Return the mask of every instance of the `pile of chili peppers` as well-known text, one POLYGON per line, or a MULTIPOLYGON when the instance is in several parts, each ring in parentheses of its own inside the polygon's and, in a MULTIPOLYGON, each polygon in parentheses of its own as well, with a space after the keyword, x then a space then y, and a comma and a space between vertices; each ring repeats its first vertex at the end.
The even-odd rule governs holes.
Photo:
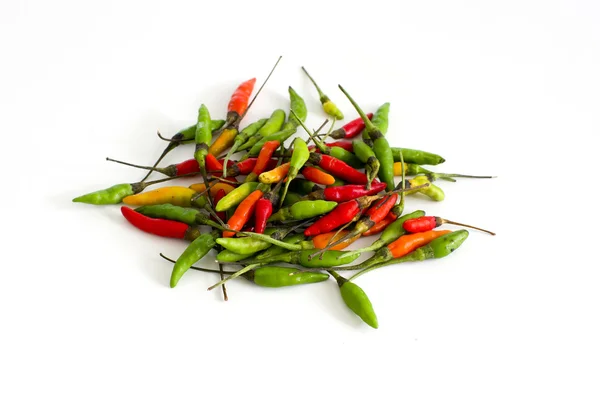
MULTIPOLYGON (((325 113, 333 118, 314 132, 306 126, 307 108, 305 100, 289 86, 289 112, 278 108, 269 116, 241 127, 243 119, 262 87, 250 102, 256 78, 242 82, 232 95, 223 119, 214 119, 205 104, 200 105, 195 124, 183 129, 170 138, 160 158, 151 166, 142 166, 115 160, 108 160, 147 170, 146 176, 139 182, 118 184, 109 188, 77 197, 72 201, 98 205, 124 203, 120 210, 127 221, 141 230, 154 235, 187 240, 191 243, 176 260, 160 255, 174 264, 169 285, 173 288, 190 269, 220 274, 221 279, 208 290, 221 286, 227 301, 226 282, 240 276, 262 287, 280 287, 322 282, 332 277, 337 283, 343 301, 356 315, 373 328, 378 328, 377 318, 368 296, 353 280, 375 269, 395 264, 443 258, 461 246, 468 236, 468 230, 435 230, 439 226, 447 224, 479 229, 439 217, 427 216, 421 210, 403 215, 406 195, 418 194, 440 202, 446 195, 435 182, 442 180, 455 182, 455 178, 492 178, 488 176, 436 173, 422 165, 437 165, 446 161, 441 156, 425 151, 391 147, 386 137, 390 104, 385 103, 372 113, 365 113, 343 87, 338 86, 359 116, 338 128, 334 124, 345 117, 302 66, 317 91, 325 113), (190 143, 192 158, 162 168, 157 165, 173 148, 190 143), (201 177, 201 182, 188 186, 168 186, 144 192, 148 186, 189 176, 201 177), (195 264, 213 249, 219 269, 199 268, 195 264), (362 249, 344 250, 360 237, 380 235, 370 245, 362 249), (370 258, 359 264, 350 264, 364 252, 374 252, 370 258), (161 179, 146 181, 153 171, 167 176, 161 179), (294 134, 304 130, 309 136, 308 142, 294 134), (357 271, 354 275, 343 277, 338 271, 357 271), (278 263, 296 264, 296 267, 279 266, 278 263), (393 181, 396 176, 402 177, 398 185, 393 181), (321 133, 328 124, 328 132, 321 133)), ((277 63, 263 84, 267 82, 277 63)))

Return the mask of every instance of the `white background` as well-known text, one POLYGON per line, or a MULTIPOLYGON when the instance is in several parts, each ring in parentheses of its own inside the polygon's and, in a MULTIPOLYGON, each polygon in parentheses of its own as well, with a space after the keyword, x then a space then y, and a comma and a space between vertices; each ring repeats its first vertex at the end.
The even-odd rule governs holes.
MULTIPOLYGON (((600 399, 599 290, 597 179, 596 149, 590 144, 600 129, 600 4, 596 1, 441 1, 413 2, 121 1, 3 1, 0 5, 0 124, 2 141, 2 268, 0 274, 0 335, 1 399, 61 397, 65 399, 150 398, 239 398, 290 399, 315 397, 437 399, 600 399), (288 108, 286 87, 291 84, 308 101, 310 126, 316 127, 324 118, 314 91, 299 69, 304 64, 350 119, 356 115, 335 86, 341 82, 366 109, 372 110, 385 101, 392 102, 389 136, 391 144, 441 153, 448 161, 436 171, 499 175, 495 181, 440 182, 448 197, 440 204, 412 197, 406 208, 495 229, 496 238, 473 232, 460 250, 444 260, 381 269, 356 281, 369 293, 381 326, 373 331, 345 308, 333 282, 269 291, 240 280, 229 284, 230 302, 223 302, 219 291, 205 292, 216 277, 190 271, 175 289, 168 288, 171 266, 158 257, 159 250, 176 258, 186 243, 147 235, 126 224, 117 206, 97 207, 71 203, 72 197, 117 183, 138 181, 144 173, 104 162, 106 156, 150 164, 163 148, 154 131, 170 135, 194 122, 199 104, 206 103, 214 116, 223 116, 229 96, 239 82, 256 76, 260 84, 279 55, 284 59, 246 120, 267 116, 274 107, 288 108)), ((180 148, 166 159, 168 164, 191 157, 191 148, 180 148)), ((213 266, 210 256, 202 264, 213 266)))

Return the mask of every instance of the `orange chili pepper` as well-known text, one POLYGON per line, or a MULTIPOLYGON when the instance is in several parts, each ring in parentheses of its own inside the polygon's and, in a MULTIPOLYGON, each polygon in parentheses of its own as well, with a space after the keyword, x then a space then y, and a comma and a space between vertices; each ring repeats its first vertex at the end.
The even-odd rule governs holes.
POLYGON ((123 199, 123 202, 128 205, 133 205, 138 206, 149 205, 170 204, 178 206, 187 207, 191 205, 190 201, 192 196, 196 194, 196 191, 190 188, 179 186, 171 186, 167 187, 162 187, 151 191, 128 196, 123 199))
POLYGON ((406 235, 402 236, 394 242, 390 243, 387 247, 391 252, 393 258, 399 258, 417 249, 418 248, 427 244, 433 240, 452 231, 448 230, 432 230, 430 231, 406 235))
POLYGON ((394 214, 390 212, 383 220, 378 222, 368 230, 361 235, 364 236, 369 236, 377 234, 381 232, 389 225, 397 219, 395 214, 394 214))
POLYGON ((270 161, 271 157, 274 152, 279 146, 280 142, 276 140, 272 141, 267 141, 262 148, 258 156, 257 161, 254 167, 252 172, 246 177, 245 182, 249 182, 256 181, 257 177, 264 172, 270 161))
POLYGON ((264 172, 259 175, 259 181, 262 183, 269 184, 278 182, 284 179, 287 175, 290 168, 290 162, 287 162, 267 172, 264 172))
POLYGON ((245 112, 247 108, 250 96, 254 88, 254 87, 257 78, 253 78, 240 84, 231 97, 230 101, 228 105, 228 113, 235 112, 238 116, 242 116, 245 112))
MULTIPOLYGON (((317 235, 312 238, 312 241, 316 249, 322 249, 326 247, 330 241, 333 236, 340 237, 345 235, 349 232, 344 230, 338 233, 336 232, 330 232, 317 235)), ((349 239, 329 249, 332 250, 341 250, 347 247, 359 238, 361 236, 357 236, 349 239)))
MULTIPOLYGON (((220 189, 223 189, 225 192, 227 194, 233 190, 235 189, 235 187, 226 183, 220 182, 211 186, 210 191, 210 195, 214 198, 220 189)), ((202 183, 196 183, 198 184, 193 184, 189 186, 189 188, 197 192, 203 192, 206 188, 206 186, 202 183)))
MULTIPOLYGON (((227 222, 229 228, 238 231, 242 229, 243 227, 254 213, 257 201, 263 196, 263 192, 260 190, 255 190, 238 205, 234 213, 227 222)), ((228 231, 223 231, 223 237, 225 238, 234 236, 236 232, 228 231)))
POLYGON ((238 129, 236 127, 232 127, 223 130, 219 136, 209 147, 208 152, 214 156, 218 156, 220 155, 232 146, 238 133, 238 129))
POLYGON ((308 166, 302 169, 302 175, 308 180, 317 184, 327 185, 325 186, 331 185, 335 182, 335 178, 331 175, 317 168, 308 166))

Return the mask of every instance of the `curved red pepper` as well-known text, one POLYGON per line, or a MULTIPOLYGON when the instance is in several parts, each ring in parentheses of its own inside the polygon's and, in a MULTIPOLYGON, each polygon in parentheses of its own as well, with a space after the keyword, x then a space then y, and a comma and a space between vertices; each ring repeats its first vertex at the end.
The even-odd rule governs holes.
POLYGON ((375 224, 383 220, 388 214, 395 205, 399 197, 397 193, 393 194, 385 197, 377 201, 365 212, 365 216, 368 216, 371 221, 375 224))
POLYGON ((187 175, 185 174, 195 173, 199 173, 200 171, 198 163, 195 159, 189 159, 187 160, 175 165, 176 171, 176 176, 187 175))
POLYGON ((323 233, 327 233, 349 222, 357 215, 360 210, 358 202, 354 200, 352 200, 340 204, 330 212, 315 222, 304 231, 304 236, 314 236, 323 233))
POLYGON ((335 201, 339 203, 344 202, 364 196, 374 195, 385 189, 388 186, 383 182, 375 181, 372 182, 371 190, 367 190, 364 185, 346 185, 342 186, 325 188, 323 191, 324 200, 331 201, 335 201))
MULTIPOLYGON (((352 121, 351 121, 340 128, 333 131, 330 137, 335 139, 339 139, 343 138, 346 139, 350 139, 355 137, 361 133, 365 129, 365 124, 361 117, 360 117, 352 121)), ((369 120, 373 118, 373 113, 368 113, 367 116, 369 120)))
POLYGON ((437 227, 437 218, 433 216, 425 216, 417 218, 410 219, 404 222, 403 227, 406 232, 414 233, 430 231, 437 227))
POLYGON ((253 90, 257 78, 253 78, 240 84, 231 97, 230 101, 228 104, 228 112, 235 112, 238 116, 242 116, 245 112, 247 108, 250 96, 253 90))
POLYGON ((358 171, 344 162, 331 156, 323 154, 311 153, 310 160, 313 164, 316 164, 323 169, 331 174, 340 178, 350 183, 359 184, 366 184, 368 180, 366 174, 358 171))
POLYGON ((271 201, 263 197, 257 201, 255 210, 254 214, 255 218, 254 232, 263 234, 268 220, 272 214, 273 208, 271 201))
POLYGON ((123 206, 121 209, 122 214, 132 225, 145 232, 160 236, 183 239, 189 227, 187 224, 181 222, 148 217, 130 208, 123 206))

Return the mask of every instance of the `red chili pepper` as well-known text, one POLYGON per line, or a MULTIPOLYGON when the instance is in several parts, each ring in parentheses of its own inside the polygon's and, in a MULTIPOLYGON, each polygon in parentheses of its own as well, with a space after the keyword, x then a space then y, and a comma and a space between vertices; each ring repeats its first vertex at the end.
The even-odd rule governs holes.
MULTIPOLYGON (((339 147, 353 153, 353 146, 352 142, 346 141, 335 141, 337 142, 323 143, 328 147, 339 147)), ((309 150, 313 150, 314 148, 316 153, 321 153, 321 152, 318 148, 315 149, 316 146, 315 145, 311 145, 310 147, 309 145, 309 150)))
MULTIPOLYGON (((247 175, 252 172, 257 162, 257 158, 248 158, 248 159, 235 163, 228 167, 227 174, 228 178, 230 176, 247 175)), ((265 171, 271 169, 277 166, 277 159, 271 159, 268 163, 265 171)))
POLYGON ((257 78, 253 78, 240 84, 231 97, 230 101, 228 105, 228 113, 236 113, 239 119, 245 112, 248 106, 249 99, 254 87, 257 78))
POLYGON ((187 175, 185 174, 195 173, 199 173, 200 171, 198 163, 195 159, 189 159, 185 161, 178 164, 175 164, 176 172, 176 176, 187 175))
POLYGON ((424 216, 418 218, 410 219, 404 222, 403 225, 404 230, 410 233, 414 233, 423 232, 429 231, 446 223, 449 224, 466 227, 474 229, 488 233, 495 236, 495 233, 488 230, 483 229, 469 225, 448 220, 444 219, 440 217, 428 216, 424 216))
POLYGON ((374 225, 368 230, 361 235, 364 237, 374 235, 379 233, 383 231, 389 225, 397 219, 397 217, 394 213, 390 212, 382 221, 380 221, 374 225))
MULTIPOLYGON (((238 205, 233 215, 229 219, 227 223, 230 229, 237 230, 241 230, 245 224, 249 221, 254 212, 256 206, 256 202, 263 196, 263 192, 260 190, 255 190, 238 205)), ((232 237, 236 234, 231 231, 223 231, 223 238, 232 237)))
POLYGON ((145 232, 160 236, 173 238, 186 239, 188 238, 188 231, 190 230, 190 226, 182 222, 148 217, 128 207, 122 206, 121 209, 122 214, 132 225, 145 232))
POLYGON ((306 196, 311 200, 321 200, 334 201, 339 203, 344 202, 364 196, 374 195, 384 190, 387 186, 385 183, 374 180, 370 190, 367 190, 364 185, 349 185, 330 187, 310 193, 306 196))
MULTIPOLYGON (((219 189, 219 190, 214 197, 214 201, 213 202, 215 206, 215 207, 222 198, 225 197, 226 193, 224 189, 219 189)), ((224 211, 220 212, 216 212, 216 214, 223 222, 226 218, 226 213, 227 212, 224 211)), ((215 217, 211 216, 211 219, 216 222, 217 222, 215 217)))
MULTIPOLYGON (((364 121, 360 117, 352 121, 351 121, 340 128, 335 130, 331 133, 330 137, 334 139, 349 139, 353 138, 358 135, 364 130, 365 126, 364 121)), ((373 117, 373 113, 368 113, 367 116, 370 121, 373 117)))
POLYGON ((355 200, 351 200, 340 204, 330 212, 316 221, 304 231, 304 236, 312 236, 330 232, 336 228, 350 222, 357 215, 360 210, 359 203, 355 200))
POLYGON ((281 181, 260 199, 257 201, 255 211, 255 225, 254 223, 255 232, 260 233, 264 233, 265 228, 268 220, 271 216, 273 211, 273 206, 279 203, 280 198, 279 194, 283 181, 281 181))
POLYGON ((209 153, 206 157, 206 166, 207 170, 217 171, 220 170, 222 171, 223 167, 223 163, 218 160, 217 159, 214 155, 210 154, 209 153))
POLYGON ((251 173, 247 175, 245 182, 250 182, 255 181, 261 173, 265 171, 271 159, 271 157, 280 144, 280 142, 276 140, 266 142, 261 149, 256 163, 251 173))
POLYGON ((313 151, 310 155, 309 161, 313 164, 317 165, 329 173, 342 179, 350 183, 359 184, 366 184, 368 180, 366 174, 358 171, 344 162, 328 155, 315 153, 313 151))

